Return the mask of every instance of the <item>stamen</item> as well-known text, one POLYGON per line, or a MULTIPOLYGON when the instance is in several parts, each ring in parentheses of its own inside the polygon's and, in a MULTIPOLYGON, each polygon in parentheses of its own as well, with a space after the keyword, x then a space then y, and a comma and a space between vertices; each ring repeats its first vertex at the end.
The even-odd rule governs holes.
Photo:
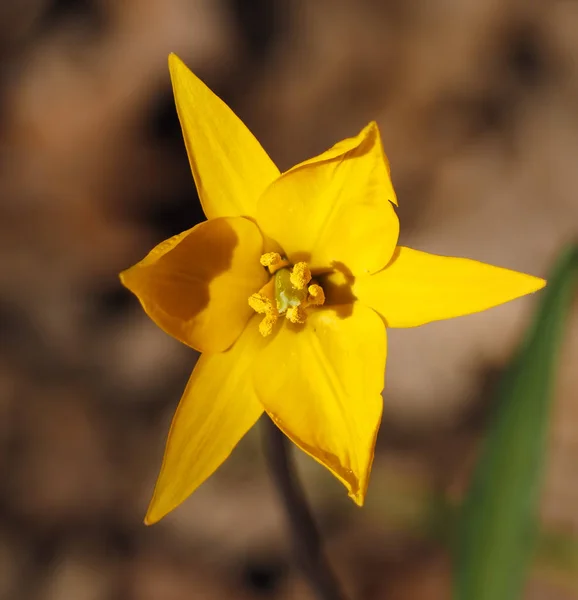
POLYGON ((306 322, 307 316, 307 309, 323 305, 325 301, 325 295, 321 286, 315 282, 311 283, 312 275, 308 265, 304 262, 296 263, 293 268, 287 267, 288 261, 276 253, 268 253, 261 256, 260 262, 270 270, 274 275, 258 292, 251 295, 248 300, 249 305, 255 312, 265 315, 259 325, 259 332, 265 337, 271 334, 280 316, 284 315, 289 322, 296 324, 302 324, 306 322))
POLYGON ((261 293, 254 293, 249 297, 248 302, 249 306, 256 312, 260 314, 264 314, 272 312, 273 306, 271 300, 261 293))
POLYGON ((279 314, 275 305, 274 292, 274 277, 269 282, 262 287, 260 291, 251 295, 248 300, 249 306, 259 314, 264 314, 265 316, 259 324, 259 332, 265 337, 271 334, 274 326, 278 318, 279 314))
POLYGON ((305 323, 307 315, 305 309, 301 304, 297 306, 292 306, 288 308, 285 314, 287 320, 293 323, 300 324, 305 323))
POLYGON ((290 276, 290 282, 296 289, 300 290, 304 289, 310 282, 312 277, 311 272, 306 262, 297 262, 294 266, 290 276))
POLYGON ((307 301, 309 306, 322 306, 325 302, 325 296, 323 288, 317 284, 313 284, 308 287, 308 296, 307 301))
POLYGON ((277 321, 278 317, 276 313, 268 313, 264 318, 259 325, 259 331, 262 336, 266 337, 272 333, 274 325, 277 321))
POLYGON ((280 269, 289 265, 289 261, 282 258, 280 254, 275 252, 264 253, 260 258, 260 264, 265 267, 267 267, 270 273, 273 274, 280 269))

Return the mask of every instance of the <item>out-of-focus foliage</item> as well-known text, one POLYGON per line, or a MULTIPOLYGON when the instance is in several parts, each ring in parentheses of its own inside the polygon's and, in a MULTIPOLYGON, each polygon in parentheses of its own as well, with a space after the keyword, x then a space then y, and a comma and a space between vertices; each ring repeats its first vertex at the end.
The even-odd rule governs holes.
POLYGON ((523 346, 504 376, 499 390, 495 415, 460 518, 455 566, 455 600, 513 600, 520 598, 537 531, 537 510, 546 446, 553 386, 560 345, 578 275, 578 247, 571 247, 561 256, 543 296, 541 306, 523 346))

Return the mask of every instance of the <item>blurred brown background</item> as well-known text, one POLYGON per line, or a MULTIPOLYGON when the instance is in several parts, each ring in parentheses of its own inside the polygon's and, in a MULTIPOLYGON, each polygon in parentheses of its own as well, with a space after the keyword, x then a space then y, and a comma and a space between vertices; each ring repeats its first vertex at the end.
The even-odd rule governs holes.
MULTIPOLYGON (((142 525, 170 419, 196 357, 149 322, 132 297, 119 286, 117 273, 142 257, 156 243, 202 219, 171 96, 166 55, 173 50, 238 112, 283 170, 378 120, 399 197, 403 244, 438 253, 465 256, 544 276, 562 245, 578 234, 578 3, 572 0, 171 0, 1 0, 0 17, 0 600, 144 600, 310 598, 290 560, 282 516, 262 462, 258 430, 253 431, 229 460, 183 507, 152 529, 142 525)), ((383 425, 366 509, 357 510, 336 482, 304 456, 297 457, 336 568, 354 598, 400 600, 449 598, 449 564, 445 546, 442 504, 460 497, 486 422, 492 388, 528 321, 537 298, 527 298, 482 314, 411 330, 391 330, 383 425)), ((576 313, 568 332, 559 375, 542 514, 545 529, 578 538, 578 318, 576 313)), ((578 599, 578 571, 542 560, 528 584, 528 599, 578 599)))

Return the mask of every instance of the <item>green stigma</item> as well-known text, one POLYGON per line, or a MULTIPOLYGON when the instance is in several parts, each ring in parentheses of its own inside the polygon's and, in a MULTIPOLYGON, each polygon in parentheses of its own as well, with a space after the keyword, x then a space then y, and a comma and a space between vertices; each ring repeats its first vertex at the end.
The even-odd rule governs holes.
POLYGON ((288 267, 277 270, 274 276, 275 280, 275 297, 277 309, 280 314, 284 313, 290 308, 300 306, 307 298, 308 293, 306 285, 303 289, 297 289, 291 282, 291 271, 288 267))

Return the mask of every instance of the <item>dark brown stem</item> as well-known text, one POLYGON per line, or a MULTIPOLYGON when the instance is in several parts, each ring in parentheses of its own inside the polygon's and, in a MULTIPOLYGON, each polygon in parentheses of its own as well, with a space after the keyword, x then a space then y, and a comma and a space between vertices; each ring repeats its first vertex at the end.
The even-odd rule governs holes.
POLYGON ((298 480, 290 454, 289 441, 270 419, 265 416, 263 423, 265 434, 265 451, 272 477, 278 490, 283 503, 293 538, 296 559, 319 600, 347 600, 344 595, 324 555, 322 542, 315 522, 306 500, 301 486, 298 480))

